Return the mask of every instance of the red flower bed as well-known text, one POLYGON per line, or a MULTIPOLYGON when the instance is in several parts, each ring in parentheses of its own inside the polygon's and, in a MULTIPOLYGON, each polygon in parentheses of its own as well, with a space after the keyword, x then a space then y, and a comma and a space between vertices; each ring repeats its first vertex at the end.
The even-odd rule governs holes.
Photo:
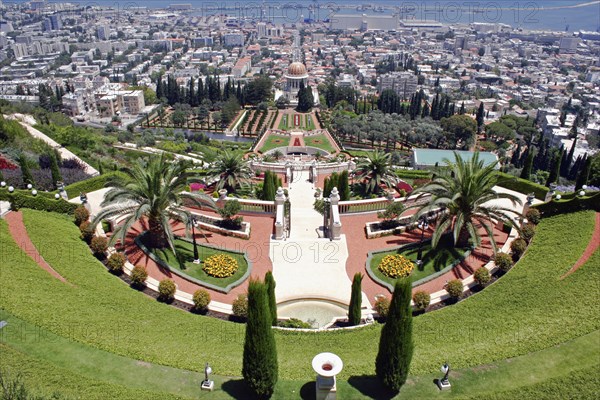
POLYGON ((0 170, 6 169, 9 170, 13 170, 17 169, 17 166, 4 157, 0 155, 0 170))
POLYGON ((412 192, 413 190, 412 186, 407 183, 403 181, 399 181, 396 187, 398 191, 399 190, 404 190, 407 194, 412 192))

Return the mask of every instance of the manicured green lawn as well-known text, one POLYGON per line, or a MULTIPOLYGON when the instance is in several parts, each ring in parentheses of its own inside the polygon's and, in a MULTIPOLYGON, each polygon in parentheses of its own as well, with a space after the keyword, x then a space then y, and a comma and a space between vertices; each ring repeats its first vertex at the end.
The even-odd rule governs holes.
POLYGON ((279 130, 288 130, 292 128, 293 128, 293 114, 283 114, 279 124, 278 127, 279 130))
POLYGON ((170 266, 181 271, 190 276, 204 282, 221 287, 225 287, 241 278, 246 272, 248 268, 248 262, 242 254, 216 249, 211 247, 198 244, 198 250, 201 264, 194 264, 193 248, 193 244, 182 240, 176 240, 175 245, 177 256, 168 248, 159 250, 153 249, 153 253, 159 257, 170 266), (234 258, 238 264, 238 269, 232 276, 225 278, 219 278, 208 275, 203 269, 203 260, 217 254, 226 254, 234 258))
POLYGON ((335 150, 328 138, 324 135, 314 135, 312 136, 305 136, 304 139, 305 145, 318 148, 326 151, 330 153, 334 152, 335 150))
POLYGON ((308 114, 307 114, 304 116, 305 120, 305 130, 310 131, 315 129, 314 121, 313 120, 312 115, 308 114))
POLYGON ((290 142, 290 137, 288 136, 277 135, 271 134, 266 138, 264 143, 260 149, 261 152, 263 153, 275 148, 280 147, 285 147, 289 146, 290 142))
MULTIPOLYGON (((119 399, 153 399, 196 398, 201 395, 198 383, 204 378, 201 373, 167 367, 115 355, 56 335, 46 330, 27 323, 1 310, 0 319, 8 322, 1 337, 0 352, 0 367, 14 375, 18 371, 27 385, 38 394, 59 393, 64 396, 95 399, 110 395, 119 399)), ((600 330, 554 347, 512 359, 466 369, 453 370, 450 376, 453 386, 452 391, 439 393, 432 382, 439 374, 411 376, 396 398, 429 398, 433 396, 447 398, 471 396, 475 398, 509 398, 534 398, 546 392, 554 394, 555 398, 592 398, 600 379, 593 369, 598 367, 600 330)), ((384 398, 379 382, 372 376, 355 376, 346 381, 338 380, 338 389, 342 398, 384 398)), ((241 380, 218 375, 211 375, 217 386, 209 398, 214 399, 245 398, 249 396, 241 380)), ((305 398, 315 384, 310 380, 280 380, 277 384, 273 399, 305 398)))
POLYGON ((418 248, 414 248, 402 250, 393 250, 381 253, 376 253, 371 260, 371 269, 377 277, 393 285, 396 280, 385 275, 380 271, 378 267, 381 261, 385 256, 390 255, 399 254, 403 255, 415 263, 415 268, 411 275, 413 282, 417 281, 442 270, 446 267, 462 257, 466 249, 454 248, 451 241, 440 242, 437 249, 431 249, 431 242, 424 243, 422 249, 422 259, 423 263, 420 268, 416 266, 416 261, 418 258, 418 248))
MULTIPOLYGON (((78 228, 66 217, 23 209, 25 223, 31 238, 46 261, 72 284, 65 284, 53 278, 20 251, 10 237, 5 223, 0 221, 0 244, 3 258, 0 264, 0 306, 11 314, 64 337, 121 355, 159 364, 200 371, 207 360, 220 375, 240 376, 244 325, 191 314, 158 302, 128 287, 104 269, 79 238, 78 228)), ((559 279, 581 255, 591 237, 594 225, 594 212, 581 212, 543 220, 530 247, 522 260, 504 277, 480 293, 453 306, 417 317, 414 321, 415 351, 410 373, 424 375, 438 371, 441 362, 448 359, 455 368, 464 369, 542 350, 600 329, 598 297, 600 273, 600 254, 596 253, 586 265, 564 280, 559 279)), ((310 334, 295 332, 276 332, 281 380, 314 380, 310 364, 312 357, 323 350, 337 353, 346 363, 340 379, 373 374, 380 326, 374 325, 363 329, 310 334)))

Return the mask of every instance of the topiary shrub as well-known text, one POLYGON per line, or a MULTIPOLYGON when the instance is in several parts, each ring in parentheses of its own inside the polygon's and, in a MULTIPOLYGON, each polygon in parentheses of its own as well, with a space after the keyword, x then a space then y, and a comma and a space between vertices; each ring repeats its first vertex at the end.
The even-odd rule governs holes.
POLYGON ((484 286, 488 284, 491 280, 491 276, 487 268, 483 267, 481 267, 475 271, 474 275, 474 279, 477 284, 483 287, 484 286))
POLYGON ((531 224, 532 223, 527 223, 526 225, 525 223, 521 229, 521 233, 520 237, 526 241, 528 243, 529 243, 535 234, 535 225, 531 224))
POLYGON ((248 300, 246 295, 245 294, 241 294, 233 301, 232 306, 233 315, 237 317, 243 318, 247 318, 248 308, 248 300))
POLYGON ((390 304, 390 300, 387 297, 383 296, 379 296, 376 300, 374 307, 375 311, 379 314, 380 317, 386 319, 389 311, 390 304))
POLYGON ((452 300, 457 300, 461 297, 463 290, 463 285, 462 281, 458 279, 456 279, 449 281, 446 285, 446 289, 449 295, 452 300))
POLYGON ((193 297, 194 311, 201 312, 206 311, 211 300, 209 292, 204 289, 199 289, 194 292, 193 297))
POLYGON ((74 216, 75 224, 79 227, 84 221, 88 221, 90 216, 89 212, 85 207, 81 205, 76 208, 74 212, 74 216))
POLYGON ((527 244, 525 240, 521 238, 516 238, 511 244, 510 248, 511 248, 513 260, 518 260, 526 250, 527 244))
POLYGON ((131 286, 138 288, 144 287, 143 286, 148 276, 146 269, 142 266, 138 265, 133 268, 133 269, 130 276, 131 282, 131 286))
POLYGON ((125 255, 122 253, 114 253, 112 254, 111 254, 107 261, 106 265, 110 272, 117 274, 118 274, 122 273, 126 260, 125 255))
POLYGON ((88 221, 83 221, 79 226, 80 232, 80 236, 82 240, 89 244, 91 241, 94 235, 94 230, 91 223, 88 221))
POLYGON ((510 255, 506 253, 505 253, 500 252, 495 255, 494 260, 497 267, 503 272, 507 272, 513 265, 513 261, 510 255))
POLYGON ((106 237, 98 236, 94 236, 91 240, 90 244, 90 248, 95 255, 100 255, 104 253, 105 253, 108 248, 108 241, 106 237))
POLYGON ((291 319, 280 321, 278 322, 278 326, 286 328, 305 329, 311 329, 312 327, 311 323, 305 322, 296 318, 289 318, 291 319))
POLYGON ((417 291, 413 296, 412 298, 415 306, 417 310, 422 311, 424 311, 430 304, 430 294, 424 291, 417 291))
POLYGON ((176 287, 174 281, 165 278, 159 282, 158 291, 159 293, 158 300, 164 302, 172 302, 174 298, 176 287))
POLYGON ((525 216, 528 222, 532 224, 536 225, 540 222, 541 216, 540 211, 534 208, 530 208, 527 212, 525 216))

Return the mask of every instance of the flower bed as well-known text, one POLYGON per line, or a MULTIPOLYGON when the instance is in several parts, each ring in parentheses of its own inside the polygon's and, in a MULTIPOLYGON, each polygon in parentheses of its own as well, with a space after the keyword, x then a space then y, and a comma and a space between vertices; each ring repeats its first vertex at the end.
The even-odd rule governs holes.
POLYGON ((143 251, 154 261, 162 267, 183 278, 189 281, 210 289, 223 293, 228 293, 234 288, 240 285, 249 277, 252 267, 251 263, 246 253, 232 250, 225 250, 211 246, 198 244, 199 255, 201 260, 207 261, 216 255, 225 255, 233 259, 238 266, 234 273, 223 278, 210 275, 204 270, 203 263, 199 264, 193 263, 193 247, 190 240, 182 238, 177 238, 175 245, 177 254, 175 254, 169 249, 152 250, 145 246, 143 242, 145 233, 143 233, 134 240, 139 248, 143 251))
POLYGON ((394 255, 386 255, 378 265, 378 269, 385 275, 391 278, 401 278, 409 276, 412 272, 414 268, 413 262, 404 256, 399 254, 394 255))
POLYGON ((228 255, 224 254, 218 254, 209 257, 204 261, 204 265, 202 269, 209 275, 215 277, 220 278, 224 278, 228 277, 232 275, 236 272, 238 268, 238 264, 236 260, 232 257, 228 255))

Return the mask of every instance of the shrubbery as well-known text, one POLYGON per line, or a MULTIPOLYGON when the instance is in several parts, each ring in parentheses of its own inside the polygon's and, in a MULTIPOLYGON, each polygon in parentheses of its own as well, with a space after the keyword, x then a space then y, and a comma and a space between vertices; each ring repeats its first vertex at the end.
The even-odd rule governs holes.
POLYGON ((524 239, 527 243, 529 243, 533 237, 535 233, 535 226, 532 224, 527 223, 529 224, 524 224, 522 228, 521 229, 521 233, 520 237, 524 239))
POLYGON ((495 263, 498 268, 503 272, 507 272, 512 267, 513 263, 513 261, 510 255, 505 253, 500 252, 495 255, 494 260, 495 263))
POLYGON ((193 296, 194 310, 197 311, 206 311, 211 300, 211 298, 209 292, 204 289, 199 289, 194 292, 193 296))
POLYGON ((90 248, 95 255, 100 255, 104 253, 108 248, 108 240, 104 237, 99 236, 95 236, 91 239, 90 248))
POLYGON ((430 305, 430 301, 431 299, 430 294, 424 291, 418 291, 413 295, 412 299, 417 310, 423 311, 424 310, 430 305))
POLYGON ((455 279, 450 281, 446 284, 446 289, 451 299, 456 300, 460 298, 464 289, 462 281, 458 279, 455 279))
POLYGON ((390 300, 387 297, 383 296, 379 296, 376 300, 374 307, 375 311, 379 314, 379 316, 386 319, 389 311, 390 304, 390 300))
POLYGON ((526 218, 529 223, 536 225, 540 222, 541 216, 540 211, 534 208, 530 208, 525 215, 526 218))
POLYGON ((123 253, 119 253, 118 252, 111 254, 107 261, 106 265, 109 270, 113 273, 118 274, 122 272, 126 261, 126 259, 123 253))
POLYGON ((62 198, 58 200, 44 196, 41 191, 35 196, 14 191, 16 192, 12 194, 7 193, 0 195, 0 200, 6 200, 10 202, 12 210, 16 211, 22 208, 26 208, 35 210, 53 212, 70 215, 73 215, 77 205, 64 200, 62 198))
POLYGON ((133 268, 133 269, 130 276, 131 281, 131 285, 135 287, 142 287, 146 280, 148 276, 146 269, 142 266, 138 265, 133 268))
POLYGON ((75 224, 80 227, 82 223, 88 221, 90 216, 89 212, 84 206, 80 205, 75 209, 74 214, 75 224))
POLYGON ((512 242, 510 247, 512 252, 512 255, 514 260, 518 260, 526 250, 527 244, 525 240, 521 238, 517 238, 512 242))
POLYGON ((232 311, 234 316, 245 318, 247 317, 248 309, 248 300, 246 295, 245 294, 241 294, 233 301, 232 306, 232 311))
POLYGON ((159 282, 158 291, 159 294, 158 301, 169 302, 173 301, 176 289, 176 285, 175 285, 174 281, 165 278, 159 282))
POLYGON ((487 268, 483 267, 481 267, 475 271, 474 275, 474 279, 477 284, 481 286, 484 286, 488 284, 491 280, 491 276, 487 268))
POLYGON ((311 323, 305 322, 296 318, 289 318, 291 319, 280 321, 278 324, 278 326, 286 328, 305 329, 311 329, 312 327, 311 323))
POLYGON ((83 221, 79 226, 79 227, 81 234, 81 239, 85 241, 85 242, 89 244, 92 239, 94 235, 94 230, 92 224, 88 221, 83 221))

